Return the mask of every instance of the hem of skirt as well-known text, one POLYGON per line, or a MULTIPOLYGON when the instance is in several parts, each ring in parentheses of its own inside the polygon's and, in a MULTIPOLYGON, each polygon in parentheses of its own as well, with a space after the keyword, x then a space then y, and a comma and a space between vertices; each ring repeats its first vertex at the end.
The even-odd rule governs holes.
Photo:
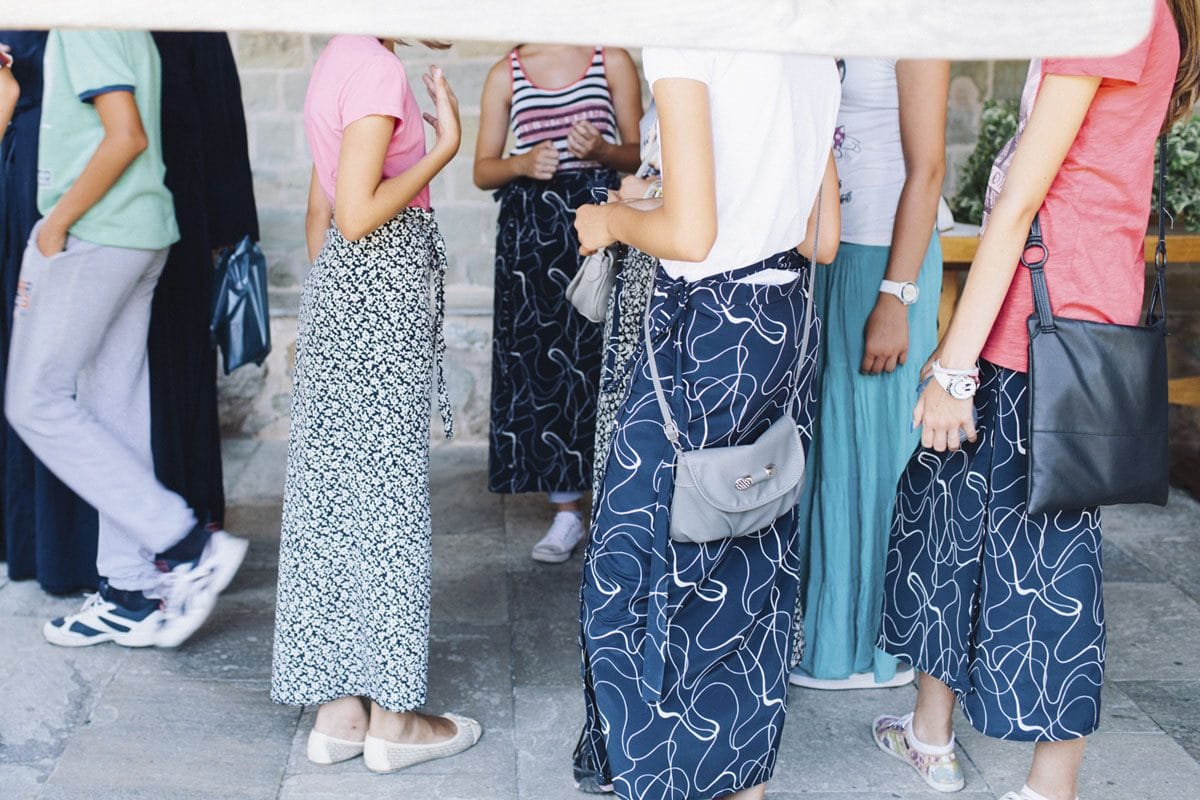
POLYGON ((413 704, 390 704, 381 702, 369 692, 365 690, 349 689, 343 692, 307 695, 303 697, 290 695, 286 696, 273 690, 269 693, 271 701, 277 704, 287 706, 317 706, 348 697, 365 697, 389 712, 398 713, 404 713, 417 710, 425 706, 426 698, 422 696, 421 701, 413 704))
MULTIPOLYGON (((765 768, 754 778, 742 781, 732 788, 722 788, 718 790, 721 794, 715 796, 710 790, 700 794, 692 794, 679 800, 711 800, 715 797, 721 798, 740 793, 764 784, 768 784, 773 777, 774 765, 765 768)), ((621 790, 626 787, 620 782, 614 782, 614 794, 621 800, 642 800, 642 798, 624 795, 621 790)))
POLYGON ((1099 729, 1099 719, 1082 731, 1066 737, 1047 736, 1043 731, 1015 731, 1008 729, 1003 731, 989 730, 987 725, 973 718, 966 702, 968 696, 974 694, 974 687, 969 687, 965 690, 952 684, 945 674, 939 674, 922 666, 916 658, 909 654, 888 648, 885 643, 880 643, 879 650, 891 656, 911 663, 913 669, 920 673, 927 674, 949 687, 954 694, 957 703, 962 710, 964 716, 976 731, 990 738, 1006 741, 1023 742, 1049 742, 1070 741, 1092 735, 1099 729))
POLYGON ((1072 735, 1059 737, 1045 735, 1044 732, 1030 731, 1006 731, 1002 733, 989 731, 985 725, 978 724, 972 717, 962 702, 962 698, 959 698, 959 705, 963 708, 964 716, 976 731, 990 738, 1005 741, 1029 743, 1054 742, 1065 742, 1085 738, 1095 733, 1100 728, 1099 721, 1084 729, 1086 732, 1072 733, 1072 735))
POLYGON ((552 488, 540 486, 529 487, 497 486, 489 485, 488 492, 495 494, 548 494, 552 492, 582 492, 584 493, 592 491, 592 484, 585 485, 587 486, 561 487, 562 486, 552 488))

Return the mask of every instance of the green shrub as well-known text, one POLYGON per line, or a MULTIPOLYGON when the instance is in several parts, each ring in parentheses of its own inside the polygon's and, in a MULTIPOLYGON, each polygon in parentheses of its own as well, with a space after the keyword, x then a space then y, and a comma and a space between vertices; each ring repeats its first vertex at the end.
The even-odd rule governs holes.
MULTIPOLYGON (((1167 181, 1166 206, 1177 230, 1182 229, 1193 232, 1200 232, 1200 116, 1194 116, 1189 120, 1179 123, 1169 133, 1167 139, 1167 181)), ((1157 152, 1155 170, 1157 175, 1157 152)))
POLYGON ((1017 130, 1018 109, 1017 102, 1010 100, 986 100, 982 108, 980 132, 975 148, 969 156, 961 169, 956 193, 948 202, 956 220, 964 223, 981 224, 984 198, 993 162, 998 152, 1012 137, 1017 130))
MULTIPOLYGON (((1017 104, 1013 101, 985 101, 981 116, 981 129, 975 148, 961 168, 956 194, 948 201, 956 220, 979 225, 982 219, 983 201, 992 165, 997 153, 1014 134, 1017 126, 1017 104)), ((1169 133, 1167 139, 1168 164, 1166 205, 1177 229, 1200 233, 1200 116, 1194 116, 1189 120, 1179 123, 1169 133)), ((1157 175, 1157 150, 1154 168, 1157 175)))

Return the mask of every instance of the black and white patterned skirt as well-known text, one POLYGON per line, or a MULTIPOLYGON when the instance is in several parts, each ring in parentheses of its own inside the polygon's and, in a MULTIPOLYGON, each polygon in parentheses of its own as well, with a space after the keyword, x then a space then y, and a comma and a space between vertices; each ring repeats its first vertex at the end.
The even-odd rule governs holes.
POLYGON ((272 689, 272 700, 288 705, 313 705, 348 696, 366 696, 392 711, 410 710, 425 703, 427 669, 431 539, 428 470, 431 399, 435 377, 446 436, 452 435, 450 412, 441 366, 445 347, 442 332, 445 246, 431 211, 409 208, 362 240, 349 243, 332 227, 305 283, 301 302, 280 552, 272 689))

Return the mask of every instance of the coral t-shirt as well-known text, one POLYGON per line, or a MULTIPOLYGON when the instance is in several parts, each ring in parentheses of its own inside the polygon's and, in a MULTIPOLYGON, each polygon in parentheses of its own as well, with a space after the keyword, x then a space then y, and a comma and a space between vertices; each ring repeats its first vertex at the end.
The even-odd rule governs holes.
MULTIPOLYGON (((400 59, 376 38, 368 36, 341 35, 331 38, 314 67, 305 98, 304 125, 314 165, 321 188, 332 204, 334 198, 340 147, 344 129, 355 121, 371 114, 395 118, 394 128, 383 165, 382 179, 391 178, 412 167, 427 152, 421 113, 400 59)), ((425 186, 409 205, 426 209, 430 208, 429 187, 425 186)))
MULTIPOLYGON (((1144 289, 1144 239, 1149 215, 1154 171, 1155 142, 1163 123, 1179 63, 1179 38, 1166 0, 1157 0, 1151 30, 1142 42, 1127 53, 1107 59, 1048 59, 1032 63, 1021 105, 1021 129, 1027 119, 1041 81, 1047 74, 1100 77, 1102 81, 1075 139, 1038 213, 1049 255, 1045 270, 1053 313, 1060 317, 1132 325, 1140 318, 1144 289)), ((1008 293, 980 357, 997 365, 1022 372, 1028 370, 1028 319, 1034 312, 1029 270, 1019 265, 1008 293)), ((991 210, 1015 147, 1012 141, 997 157, 984 208, 991 210)))

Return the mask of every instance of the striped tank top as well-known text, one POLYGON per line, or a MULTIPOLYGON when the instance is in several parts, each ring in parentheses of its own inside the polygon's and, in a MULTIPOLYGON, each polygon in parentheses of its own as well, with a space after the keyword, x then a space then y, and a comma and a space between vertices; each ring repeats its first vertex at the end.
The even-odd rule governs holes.
POLYGON ((510 52, 512 87, 510 125, 516 142, 509 154, 516 155, 527 153, 542 141, 552 141, 559 154, 559 171, 600 167, 599 162, 579 160, 567 148, 567 136, 575 122, 587 120, 599 130, 604 140, 617 144, 617 121, 605 70, 604 49, 597 45, 588 68, 578 80, 564 87, 549 89, 538 86, 527 75, 516 48, 510 52))

